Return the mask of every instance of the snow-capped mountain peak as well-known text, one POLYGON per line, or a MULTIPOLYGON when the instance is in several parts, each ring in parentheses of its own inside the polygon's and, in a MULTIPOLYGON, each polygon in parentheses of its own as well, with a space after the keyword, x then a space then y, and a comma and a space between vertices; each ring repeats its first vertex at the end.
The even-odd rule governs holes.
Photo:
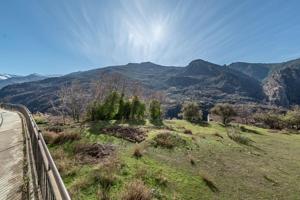
POLYGON ((7 74, 0 74, 0 80, 6 80, 6 79, 14 77, 13 75, 7 74))

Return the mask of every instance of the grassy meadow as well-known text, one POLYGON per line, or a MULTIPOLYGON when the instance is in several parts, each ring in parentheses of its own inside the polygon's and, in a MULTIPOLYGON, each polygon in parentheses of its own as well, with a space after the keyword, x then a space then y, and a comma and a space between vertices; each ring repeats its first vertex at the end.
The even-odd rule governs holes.
POLYGON ((58 167, 64 181, 73 199, 95 200, 100 199, 128 199, 139 192, 143 194, 141 199, 172 199, 185 200, 220 199, 300 199, 300 134, 290 134, 285 131, 277 131, 236 124, 226 127, 215 122, 209 124, 195 125, 183 120, 165 120, 161 126, 155 126, 148 122, 141 125, 120 124, 115 121, 80 124, 71 122, 67 125, 55 125, 49 120, 38 117, 37 121, 44 134, 52 155, 58 167), (134 142, 109 133, 111 127, 117 126, 125 128, 130 127, 139 130, 145 134, 143 142, 134 142))

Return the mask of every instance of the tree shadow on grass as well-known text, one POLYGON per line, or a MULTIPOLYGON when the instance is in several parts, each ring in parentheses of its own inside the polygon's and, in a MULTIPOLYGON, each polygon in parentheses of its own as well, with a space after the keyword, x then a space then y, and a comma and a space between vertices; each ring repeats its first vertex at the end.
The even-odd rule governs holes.
POLYGON ((92 122, 89 122, 89 132, 93 134, 99 134, 102 129, 104 128, 113 126, 113 124, 109 121, 96 121, 92 122))
POLYGON ((117 120, 112 124, 117 125, 125 124, 134 125, 132 126, 137 125, 144 125, 146 124, 146 120, 117 120))
POLYGON ((264 135, 263 134, 256 130, 251 129, 244 127, 246 126, 241 126, 240 129, 243 133, 244 132, 260 135, 264 135))
POLYGON ((150 121, 154 126, 159 127, 163 127, 164 125, 163 121, 161 120, 152 120, 150 121))

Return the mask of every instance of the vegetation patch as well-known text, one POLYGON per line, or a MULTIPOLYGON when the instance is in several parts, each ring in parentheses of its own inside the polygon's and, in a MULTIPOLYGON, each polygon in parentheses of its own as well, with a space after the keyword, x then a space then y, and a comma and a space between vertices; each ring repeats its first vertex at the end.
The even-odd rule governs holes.
POLYGON ((258 131, 251 129, 244 127, 246 126, 241 126, 240 129, 242 132, 253 133, 253 134, 257 134, 261 135, 262 134, 258 131))
POLYGON ((216 132, 216 133, 213 134, 213 136, 218 137, 223 139, 224 137, 220 134, 216 132))
POLYGON ((152 195, 151 190, 147 187, 145 185, 142 180, 135 180, 129 183, 125 186, 125 190, 122 195, 121 199, 124 200, 150 200, 152 199, 152 195))
POLYGON ((106 158, 113 154, 115 150, 115 147, 111 145, 105 145, 97 143, 92 144, 84 143, 80 143, 75 146, 75 151, 77 159, 78 160, 83 162, 84 163, 97 163, 102 161, 106 158))
POLYGON ((143 149, 140 145, 136 145, 134 148, 133 152, 133 156, 138 159, 139 157, 140 159, 143 155, 143 149))
POLYGON ((79 133, 59 133, 51 132, 47 132, 43 135, 47 144, 56 145, 57 145, 63 144, 67 142, 71 142, 82 139, 79 133))
POLYGON ((247 137, 242 135, 234 128, 230 128, 227 132, 228 137, 234 141, 241 144, 246 145, 251 145, 252 141, 251 139, 247 138, 247 137))
POLYGON ((192 131, 187 129, 187 130, 184 131, 184 134, 191 135, 193 134, 192 131))
POLYGON ((186 145, 186 141, 183 139, 177 134, 169 132, 163 132, 165 133, 161 133, 155 136, 153 140, 153 144, 155 147, 159 146, 165 148, 171 149, 177 146, 182 146, 186 145))
POLYGON ((64 131, 64 127, 60 125, 51 125, 47 127, 46 130, 50 132, 60 133, 64 131))
POLYGON ((102 132, 108 135, 113 135, 113 136, 121 138, 127 140, 131 142, 140 142, 144 141, 147 136, 147 134, 142 130, 138 128, 130 127, 118 126, 114 126, 112 127, 104 128, 103 127, 102 132))

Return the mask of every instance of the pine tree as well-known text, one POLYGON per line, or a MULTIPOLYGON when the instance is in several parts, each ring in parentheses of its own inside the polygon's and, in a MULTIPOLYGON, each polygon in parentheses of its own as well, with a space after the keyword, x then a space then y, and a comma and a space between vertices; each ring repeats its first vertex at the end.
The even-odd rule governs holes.
POLYGON ((161 123, 162 119, 161 105, 159 101, 157 100, 152 100, 150 104, 150 119, 152 123, 161 123))

